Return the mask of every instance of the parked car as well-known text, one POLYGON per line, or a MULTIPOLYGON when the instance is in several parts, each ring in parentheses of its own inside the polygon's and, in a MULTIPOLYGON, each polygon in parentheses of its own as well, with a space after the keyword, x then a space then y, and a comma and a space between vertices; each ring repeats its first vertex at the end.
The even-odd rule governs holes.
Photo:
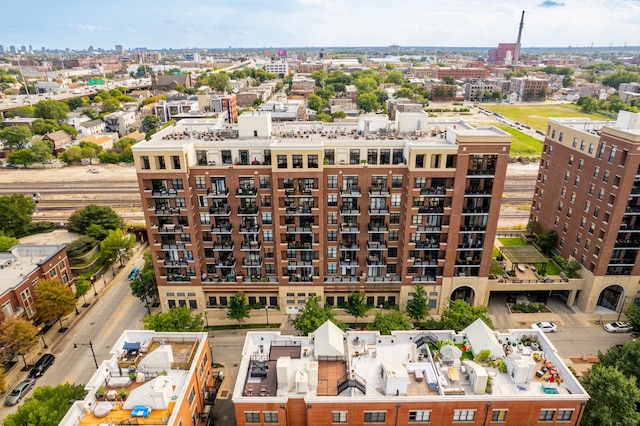
POLYGON ((625 322, 617 321, 616 322, 608 323, 603 326, 605 330, 606 331, 610 333, 620 333, 631 332, 632 328, 631 324, 625 322))
POLYGON ((534 324, 533 325, 532 323, 531 328, 535 329, 539 329, 546 333, 552 333, 557 331, 557 327, 555 323, 551 322, 539 322, 534 324))
POLYGON ((19 403, 29 390, 31 390, 35 385, 35 378, 27 378, 18 384, 11 392, 5 401, 5 405, 9 406, 13 406, 19 403))
POLYGON ((131 281, 132 280, 136 278, 140 275, 140 271, 138 268, 134 267, 131 271, 128 277, 131 281))
POLYGON ((36 378, 42 376, 49 367, 53 364, 55 360, 55 356, 51 354, 43 354, 30 371, 29 376, 32 378, 36 378))

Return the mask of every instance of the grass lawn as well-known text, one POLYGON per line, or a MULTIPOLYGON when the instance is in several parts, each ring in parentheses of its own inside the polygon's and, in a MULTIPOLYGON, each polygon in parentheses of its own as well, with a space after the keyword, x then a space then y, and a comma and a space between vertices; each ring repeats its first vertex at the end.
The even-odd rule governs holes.
POLYGON ((568 118, 583 117, 598 121, 609 120, 616 120, 608 116, 599 113, 591 114, 584 113, 580 111, 578 106, 573 104, 547 104, 525 105, 520 104, 516 105, 495 105, 487 104, 481 106, 488 110, 497 112, 512 120, 528 125, 534 129, 540 130, 546 133, 548 118, 568 118))
POLYGON ((520 238, 498 238, 498 239, 502 245, 507 247, 512 246, 528 246, 532 244, 526 242, 520 238))
POLYGON ((523 157, 528 158, 535 157, 540 158, 543 146, 543 142, 516 129, 504 124, 495 124, 496 127, 512 135, 512 139, 510 151, 510 158, 516 158, 523 157))

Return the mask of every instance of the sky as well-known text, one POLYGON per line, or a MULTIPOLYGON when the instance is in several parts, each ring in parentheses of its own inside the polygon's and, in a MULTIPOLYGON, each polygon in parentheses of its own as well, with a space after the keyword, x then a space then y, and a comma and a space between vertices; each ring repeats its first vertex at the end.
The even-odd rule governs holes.
POLYGON ((521 13, 525 11, 522 47, 572 47, 640 45, 640 0, 309 0, 153 0, 93 2, 84 0, 31 0, 8 7, 2 5, 9 0, 0 1, 0 44, 55 49, 86 49, 90 47, 112 49, 118 44, 130 49, 137 47, 158 48, 266 48, 352 46, 390 46, 495 47, 499 42, 516 42, 521 13))

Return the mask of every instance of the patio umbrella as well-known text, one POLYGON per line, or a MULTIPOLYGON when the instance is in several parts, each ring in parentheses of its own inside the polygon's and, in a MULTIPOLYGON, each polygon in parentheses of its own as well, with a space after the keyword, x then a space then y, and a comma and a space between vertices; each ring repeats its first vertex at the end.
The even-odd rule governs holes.
POLYGON ((442 356, 446 359, 451 360, 459 359, 462 355, 462 351, 457 347, 452 345, 445 345, 440 348, 440 352, 442 356))

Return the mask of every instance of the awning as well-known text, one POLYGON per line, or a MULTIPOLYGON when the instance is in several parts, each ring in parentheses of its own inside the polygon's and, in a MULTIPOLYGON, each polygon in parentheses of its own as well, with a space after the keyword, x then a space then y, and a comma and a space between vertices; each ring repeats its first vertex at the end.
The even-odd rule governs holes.
POLYGON ((140 346, 140 343, 138 342, 125 342, 123 348, 125 350, 139 350, 140 346))

